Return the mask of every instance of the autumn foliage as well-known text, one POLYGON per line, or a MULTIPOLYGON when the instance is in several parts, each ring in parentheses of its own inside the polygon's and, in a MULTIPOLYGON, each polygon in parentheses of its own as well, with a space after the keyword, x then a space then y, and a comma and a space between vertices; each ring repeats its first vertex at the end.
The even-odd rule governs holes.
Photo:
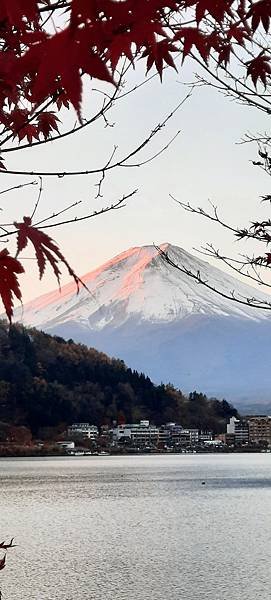
MULTIPOLYGON (((254 2, 247 0, 105 0, 0 0, 0 97, 1 149, 0 168, 2 173, 9 172, 4 156, 5 149, 12 144, 30 144, 44 140, 49 140, 53 133, 58 134, 62 108, 75 110, 79 119, 82 120, 82 97, 84 80, 88 77, 105 82, 115 88, 117 67, 123 60, 135 67, 139 60, 145 63, 147 72, 154 68, 162 79, 164 67, 179 68, 188 55, 209 69, 226 72, 231 61, 238 61, 241 76, 262 93, 270 80, 271 68, 269 51, 265 39, 269 31, 271 12, 271 0, 261 0, 254 2), (56 28, 50 26, 52 16, 59 18, 56 28)), ((40 278, 43 274, 46 262, 50 263, 58 280, 60 275, 58 262, 64 263, 73 277, 78 280, 55 243, 43 232, 31 223, 31 217, 25 217, 23 222, 15 224, 18 243, 16 258, 11 257, 5 249, 0 254, 0 293, 8 318, 12 317, 13 298, 21 299, 18 277, 23 271, 18 255, 29 242, 33 245, 38 263, 40 278)))
MULTIPOLYGON (((143 0, 139 2, 135 0, 76 0, 55 2, 28 0, 0 0, 1 47, 0 66, 1 76, 1 120, 5 127, 21 140, 26 136, 30 142, 33 138, 48 137, 52 130, 57 130, 58 118, 53 111, 42 110, 33 118, 37 107, 49 101, 52 109, 59 111, 63 103, 72 105, 80 114, 82 93, 82 78, 84 74, 114 84, 114 72, 123 55, 133 64, 137 58, 145 58, 148 71, 154 64, 162 79, 163 67, 167 64, 174 68, 192 51, 197 51, 203 60, 207 62, 212 54, 220 66, 227 65, 237 45, 242 46, 252 42, 257 29, 262 28, 267 32, 270 24, 271 4, 269 0, 263 0, 253 3, 246 0, 143 0), (46 29, 46 15, 60 9, 64 12, 64 27, 53 34, 46 29), (27 101, 28 108, 23 108, 23 100, 27 101), (176 57, 177 52, 181 52, 181 59, 176 57)), ((265 84, 270 75, 270 59, 256 43, 256 55, 246 62, 247 75, 251 77, 256 86, 259 79, 265 84)))

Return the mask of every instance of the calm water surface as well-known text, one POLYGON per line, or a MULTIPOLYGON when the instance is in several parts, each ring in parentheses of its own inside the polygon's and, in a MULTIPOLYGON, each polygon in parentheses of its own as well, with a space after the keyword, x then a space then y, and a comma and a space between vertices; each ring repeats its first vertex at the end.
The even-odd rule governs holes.
POLYGON ((0 575, 4 600, 271 600, 271 454, 247 455, 196 455, 117 457, 85 457, 38 459, 0 459, 0 540, 15 536, 18 547, 9 553, 7 567, 0 575))

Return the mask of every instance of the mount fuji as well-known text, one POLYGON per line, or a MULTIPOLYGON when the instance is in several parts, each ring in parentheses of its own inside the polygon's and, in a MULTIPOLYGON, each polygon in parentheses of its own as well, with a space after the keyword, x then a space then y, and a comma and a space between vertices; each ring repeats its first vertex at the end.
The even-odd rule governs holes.
MULTIPOLYGON (((91 293, 82 287, 77 295, 74 283, 64 286, 61 293, 55 291, 42 296, 26 304, 23 310, 16 309, 15 320, 53 334, 92 346, 110 355, 124 360, 130 367, 147 374, 156 382, 170 382, 186 392, 196 389, 212 396, 223 397, 245 410, 254 406, 256 411, 259 405, 271 405, 270 345, 271 335, 271 312, 241 305, 220 296, 200 285, 188 276, 171 267, 163 260, 154 246, 133 247, 111 259, 99 268, 81 277, 91 293)), ((226 293, 232 290, 244 297, 256 296, 270 302, 271 297, 254 289, 176 246, 163 243, 162 248, 174 262, 194 272, 200 271, 202 278, 226 293)))

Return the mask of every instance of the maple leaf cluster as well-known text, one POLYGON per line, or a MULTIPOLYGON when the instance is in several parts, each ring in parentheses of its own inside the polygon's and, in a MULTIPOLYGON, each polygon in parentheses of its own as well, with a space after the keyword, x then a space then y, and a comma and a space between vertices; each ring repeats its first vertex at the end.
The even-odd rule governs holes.
MULTIPOLYGON (((114 84, 114 73, 121 58, 125 57, 133 66, 138 58, 146 59, 147 70, 154 66, 162 79, 163 70, 166 65, 176 68, 180 60, 177 53, 181 54, 183 60, 189 53, 196 53, 206 63, 212 56, 218 65, 227 65, 235 49, 255 42, 255 35, 258 29, 269 30, 271 11, 271 0, 262 0, 252 3, 248 0, 139 0, 87 0, 73 0, 56 2, 29 0, 0 0, 0 120, 6 129, 12 132, 20 141, 25 138, 31 143, 33 139, 48 138, 53 130, 58 131, 58 118, 54 111, 58 111, 64 104, 67 108, 71 104, 80 115, 82 92, 82 76, 86 75, 114 84), (51 34, 46 26, 49 14, 63 12, 63 6, 65 11, 65 24, 51 34), (49 112, 37 110, 45 101, 50 104, 49 112)), ((271 74, 270 58, 256 42, 253 52, 246 64, 247 73, 256 87, 258 80, 265 85, 271 74)))

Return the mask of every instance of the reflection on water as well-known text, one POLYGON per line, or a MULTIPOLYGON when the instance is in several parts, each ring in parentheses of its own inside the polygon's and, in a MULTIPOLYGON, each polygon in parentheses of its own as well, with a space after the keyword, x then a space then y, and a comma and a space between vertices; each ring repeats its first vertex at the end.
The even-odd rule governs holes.
POLYGON ((4 600, 256 600, 271 600, 271 532, 270 523, 271 501, 271 454, 254 455, 196 455, 117 457, 85 457, 38 459, 0 459, 0 513, 1 517, 0 534, 1 540, 15 536, 18 547, 9 553, 7 567, 0 575, 4 600))

